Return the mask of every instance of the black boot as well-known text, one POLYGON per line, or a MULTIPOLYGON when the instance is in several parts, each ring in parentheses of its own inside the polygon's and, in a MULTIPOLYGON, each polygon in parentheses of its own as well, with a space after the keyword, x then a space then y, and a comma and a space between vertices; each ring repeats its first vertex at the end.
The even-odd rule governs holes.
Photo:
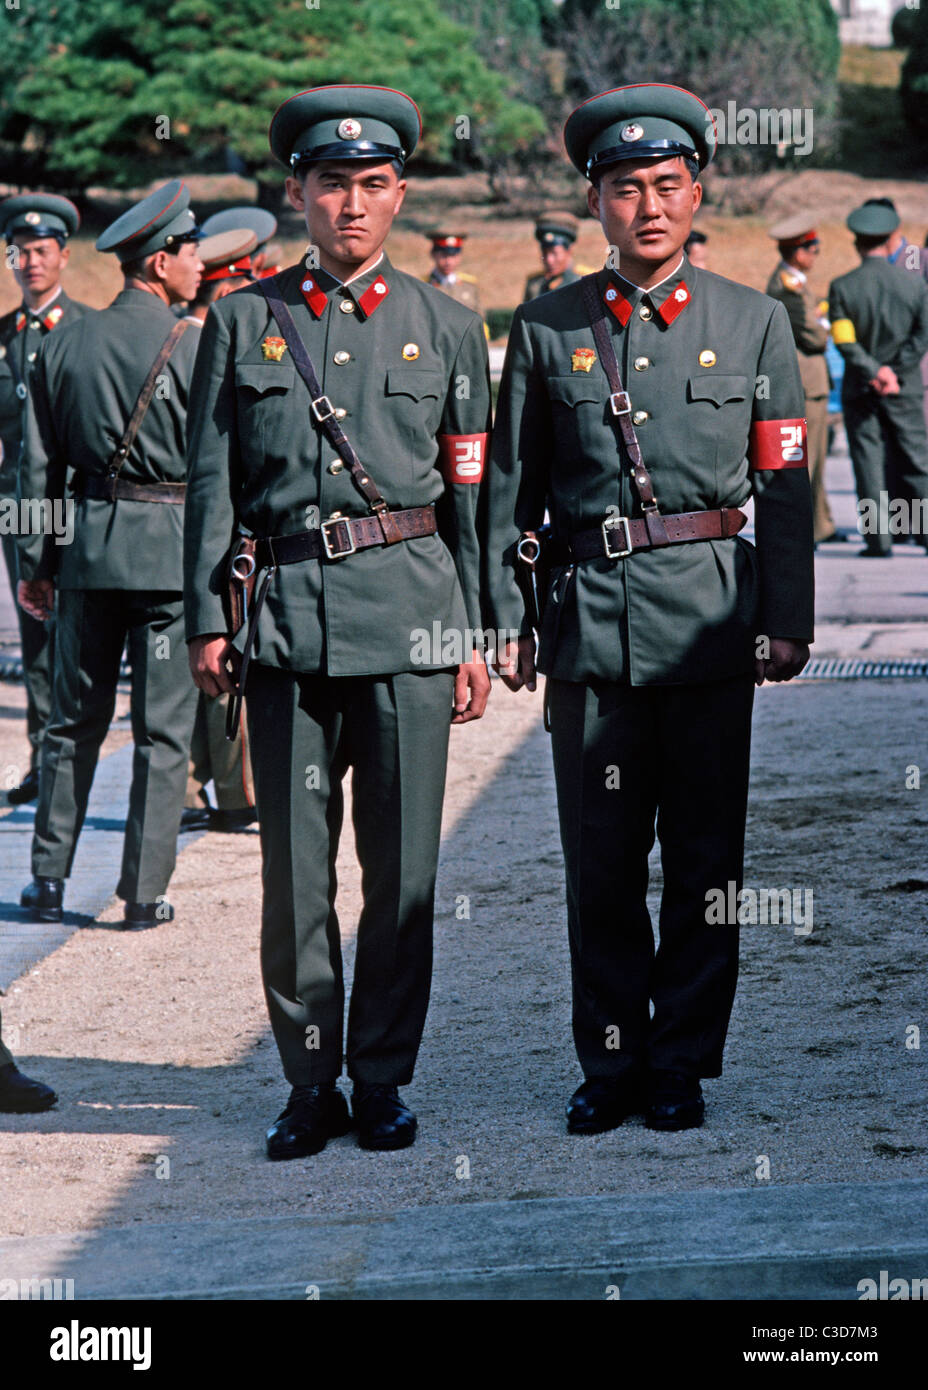
POLYGON ((29 912, 32 920, 42 922, 61 922, 63 917, 63 879, 47 877, 37 875, 21 894, 21 906, 29 912))

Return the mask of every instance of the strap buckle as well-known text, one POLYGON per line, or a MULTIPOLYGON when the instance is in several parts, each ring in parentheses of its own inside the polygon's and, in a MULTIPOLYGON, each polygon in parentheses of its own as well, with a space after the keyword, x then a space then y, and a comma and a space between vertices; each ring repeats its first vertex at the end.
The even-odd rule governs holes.
POLYGON ((356 545, 348 518, 334 518, 323 522, 320 528, 325 555, 329 559, 339 559, 356 552, 356 545), (343 528, 342 534, 346 543, 343 547, 341 543, 341 535, 334 545, 329 533, 329 528, 343 528))
POLYGON ((617 416, 630 413, 631 409, 631 404, 629 396, 627 392, 623 391, 614 392, 609 398, 611 407, 613 414, 617 416))
POLYGON ((605 553, 608 558, 623 558, 631 554, 633 550, 628 518, 624 517, 607 517, 603 522, 601 528, 603 538, 605 553), (624 534, 625 546, 620 549, 613 549, 610 540, 611 532, 621 528, 624 534))
POLYGON ((246 550, 240 550, 233 556, 230 568, 232 577, 239 582, 244 584, 255 574, 257 566, 254 555, 246 550))
POLYGON ((321 423, 335 414, 335 409, 327 395, 322 395, 311 402, 311 411, 317 422, 321 423))

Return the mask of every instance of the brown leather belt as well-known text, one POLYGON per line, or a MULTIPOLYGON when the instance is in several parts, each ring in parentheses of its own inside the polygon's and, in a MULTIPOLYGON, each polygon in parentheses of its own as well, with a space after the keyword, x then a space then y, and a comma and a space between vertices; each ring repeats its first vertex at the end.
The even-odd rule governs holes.
POLYGON ((176 482, 138 484, 120 478, 76 473, 72 485, 75 496, 81 496, 110 501, 118 499, 179 504, 185 500, 186 483, 176 482))
MULTIPOLYGON (((255 550, 256 569, 284 565, 315 558, 340 559, 360 550, 386 544, 378 515, 369 516, 331 518, 321 523, 321 528, 283 536, 258 539, 255 550)), ((404 541, 435 534, 437 530, 434 504, 390 512, 404 541)))
MULTIPOLYGON (((645 518, 609 517, 598 527, 575 533, 565 542, 555 541, 552 550, 552 563, 570 563, 598 557, 623 558, 638 550, 658 548, 650 537, 645 518)), ((669 545, 693 541, 728 538, 737 534, 747 522, 747 515, 736 508, 726 507, 720 509, 674 514, 661 514, 669 545)))

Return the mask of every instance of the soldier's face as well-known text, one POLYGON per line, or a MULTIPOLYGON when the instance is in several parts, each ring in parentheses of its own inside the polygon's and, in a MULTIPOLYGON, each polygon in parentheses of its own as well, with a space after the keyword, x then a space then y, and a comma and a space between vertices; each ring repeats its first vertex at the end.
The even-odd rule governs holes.
POLYGON ((677 258, 691 230, 694 214, 701 204, 702 186, 693 180, 681 157, 671 159, 652 161, 624 161, 604 171, 598 188, 591 186, 588 196, 590 212, 600 221, 608 241, 619 249, 619 267, 625 266, 635 272, 650 272, 677 258))
POLYGON ((406 184, 390 163, 370 164, 324 162, 311 166, 303 181, 290 176, 285 184, 291 206, 303 212, 310 241, 319 248, 324 269, 327 260, 335 267, 356 267, 378 255, 404 199, 406 184))
POLYGON ((541 256, 545 271, 550 276, 561 274, 569 268, 571 261, 571 248, 558 243, 552 243, 541 247, 541 256))
POLYGON ((56 239, 51 237, 43 238, 32 237, 28 234, 16 234, 12 239, 17 252, 14 262, 14 277, 21 288, 40 301, 42 297, 56 288, 69 257, 69 247, 61 247, 56 239))
POLYGON ((460 264, 460 252, 437 248, 432 251, 432 258, 438 272, 444 276, 457 272, 460 264))
POLYGON ((204 269, 203 263, 200 259, 196 243, 192 242, 183 242, 176 254, 157 252, 155 258, 155 267, 170 304, 188 301, 196 295, 204 269))

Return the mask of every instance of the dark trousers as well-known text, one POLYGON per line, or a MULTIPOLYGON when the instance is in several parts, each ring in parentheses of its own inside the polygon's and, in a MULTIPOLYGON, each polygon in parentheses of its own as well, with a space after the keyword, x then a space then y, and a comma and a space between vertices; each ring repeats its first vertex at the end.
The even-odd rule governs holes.
POLYGON ((705 1077, 720 1075, 724 1042, 736 986, 738 962, 738 926, 707 924, 707 892, 742 882, 753 684, 749 676, 704 685, 636 687, 605 682, 590 685, 549 679, 548 695, 562 844, 565 857, 575 1045, 585 1077, 619 1075, 647 1066, 705 1077), (655 838, 655 820, 664 876, 657 954, 647 905, 648 855, 655 838))
POLYGON ((102 743, 113 716, 122 650, 127 642, 131 674, 131 723, 135 745, 121 874, 116 893, 126 901, 153 902, 166 891, 176 860, 176 841, 182 812, 197 693, 188 666, 181 597, 174 591, 60 590, 57 596, 57 653, 52 710, 43 748, 32 857, 34 874, 60 878, 69 877, 102 743))
MULTIPOLYGON (((27 698, 27 730, 31 753, 31 767, 37 770, 42 739, 50 713, 54 651, 55 617, 51 616, 43 622, 33 618, 16 603, 16 611, 20 634, 24 684, 27 698)), ((3 535, 2 540, 4 556, 15 603, 18 579, 18 555, 15 537, 3 535)))
MULTIPOLYGON (((855 477, 858 500, 872 499, 879 509, 880 491, 887 490, 891 497, 902 496, 907 500, 928 501, 928 437, 926 433, 922 392, 903 392, 895 396, 879 397, 874 393, 852 395, 845 392, 842 401, 844 420, 855 477)), ((892 549, 892 534, 888 530, 864 535, 868 549, 889 555, 892 549)), ((928 543, 928 537, 917 523, 911 527, 911 534, 928 543)))
POLYGON ((0 1016, 0 1067, 8 1065, 15 1060, 3 1042, 2 1035, 2 1016, 0 1016))
POLYGON ((358 1083, 407 1084, 411 1079, 426 1016, 431 978, 433 909, 454 678, 450 672, 343 678, 296 674, 252 663, 247 684, 247 711, 263 857, 262 969, 270 1019, 289 1084, 327 1084, 341 1075, 343 1054, 344 985, 336 897, 336 856, 343 815, 342 779, 351 767, 353 819, 363 892, 347 1033, 347 1074, 358 1083))

